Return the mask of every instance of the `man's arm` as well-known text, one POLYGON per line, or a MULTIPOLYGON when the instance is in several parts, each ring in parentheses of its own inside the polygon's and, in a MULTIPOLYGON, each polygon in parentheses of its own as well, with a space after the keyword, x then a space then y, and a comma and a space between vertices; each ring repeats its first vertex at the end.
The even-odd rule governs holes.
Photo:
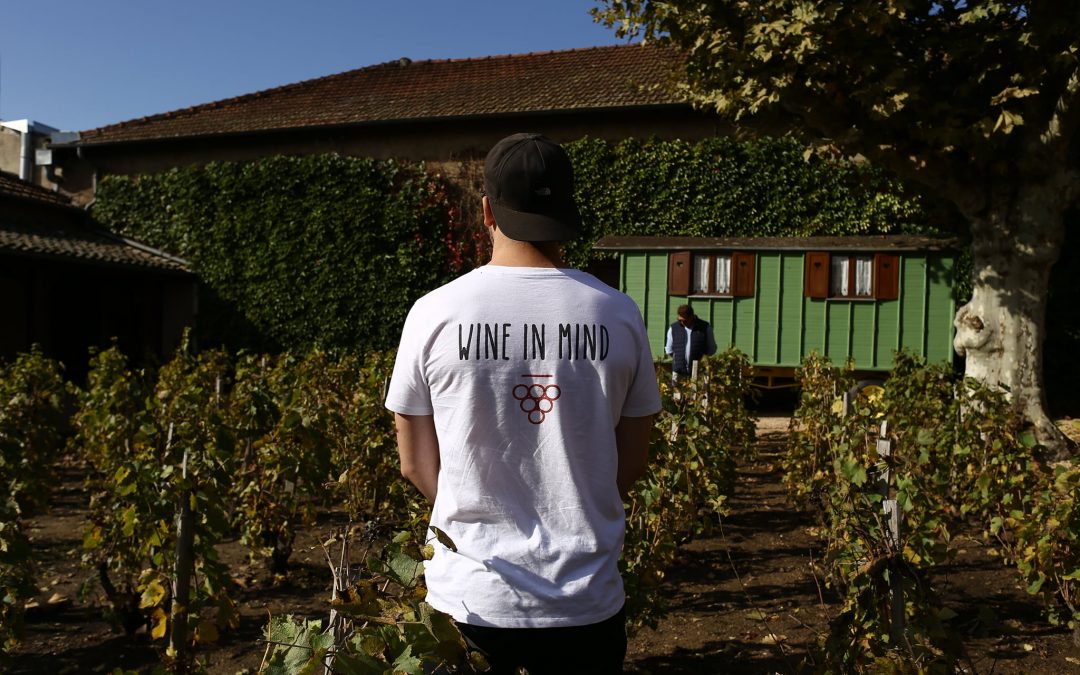
POLYGON ((669 326, 666 333, 665 346, 665 353, 669 355, 673 355, 673 343, 672 330, 669 326))
POLYGON ((618 455, 617 485, 621 495, 625 498, 635 482, 645 474, 654 416, 650 415, 642 417, 621 417, 615 429, 616 443, 618 455))
POLYGON ((432 415, 405 415, 395 412, 395 421, 397 432, 397 439, 402 475, 418 488, 427 499, 433 503, 436 497, 438 476, 440 465, 439 444, 432 415))

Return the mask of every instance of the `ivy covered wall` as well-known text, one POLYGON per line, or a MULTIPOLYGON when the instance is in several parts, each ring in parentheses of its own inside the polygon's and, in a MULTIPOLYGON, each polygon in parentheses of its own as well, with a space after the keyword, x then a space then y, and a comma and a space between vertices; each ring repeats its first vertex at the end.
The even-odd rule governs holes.
POLYGON ((315 346, 356 351, 395 344, 409 306, 419 295, 473 265, 470 234, 458 222, 444 183, 417 165, 324 155, 303 157, 276 157, 250 163, 219 163, 134 177, 106 177, 99 185, 93 216, 114 230, 189 259, 202 282, 199 330, 204 343, 226 345, 234 349, 307 349, 315 346))
POLYGON ((592 243, 604 235, 719 236, 794 236, 887 233, 925 234, 935 231, 919 198, 905 194, 901 185, 870 165, 806 158, 802 145, 792 139, 776 137, 744 142, 723 135, 696 142, 627 140, 615 145, 587 138, 565 145, 575 168, 577 195, 588 235, 570 247, 570 258, 577 266, 586 263, 592 243))
MULTIPOLYGON (((326 155, 302 157, 276 157, 250 163, 220 163, 133 177, 105 177, 98 188, 94 217, 118 231, 189 259, 203 284, 199 331, 205 343, 252 349, 303 349, 314 346, 352 351, 395 346, 407 309, 418 296, 483 261, 487 247, 476 206, 482 173, 478 160, 464 162, 456 185, 414 164, 326 155)), ((567 246, 568 263, 584 268, 594 256, 590 246, 603 235, 807 235, 928 231, 927 217, 919 203, 871 167, 804 158, 802 146, 786 138, 744 142, 720 136, 697 142, 628 140, 615 145, 589 138, 566 144, 575 167, 578 197, 586 229, 584 238, 567 246)))

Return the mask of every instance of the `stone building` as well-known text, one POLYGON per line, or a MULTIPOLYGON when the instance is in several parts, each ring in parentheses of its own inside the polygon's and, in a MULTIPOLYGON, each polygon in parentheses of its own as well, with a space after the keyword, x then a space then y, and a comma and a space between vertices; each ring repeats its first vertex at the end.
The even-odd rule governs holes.
POLYGON ((134 174, 217 161, 251 160, 266 156, 327 153, 421 161, 466 188, 475 188, 475 164, 500 137, 519 131, 539 131, 562 143, 587 136, 616 141, 630 137, 693 140, 727 131, 716 116, 696 111, 674 90, 672 72, 680 63, 678 53, 668 49, 637 44, 466 59, 415 61, 403 59, 86 131, 52 145, 54 167, 62 176, 61 189, 82 204, 92 199, 95 182, 105 174, 134 174))
POLYGON ((108 347, 114 338, 125 352, 138 360, 166 356, 178 346, 184 327, 195 324, 195 278, 185 261, 111 233, 93 224, 84 210, 73 205, 68 197, 0 172, 0 360, 7 360, 37 344, 46 355, 64 362, 69 376, 80 380, 86 372, 89 347, 108 347))
POLYGON ((57 190, 59 181, 51 161, 50 143, 74 140, 76 135, 63 133, 48 125, 28 119, 0 122, 0 170, 16 176, 20 179, 51 190, 57 190))

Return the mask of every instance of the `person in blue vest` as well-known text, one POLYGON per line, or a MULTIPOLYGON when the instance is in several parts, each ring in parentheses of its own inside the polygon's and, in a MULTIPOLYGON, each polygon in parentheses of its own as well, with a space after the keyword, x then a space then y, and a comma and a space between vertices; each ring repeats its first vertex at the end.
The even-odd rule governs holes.
POLYGON ((677 307, 677 321, 671 325, 667 331, 665 349, 666 353, 672 357, 673 381, 689 378, 693 362, 701 360, 703 356, 716 354, 717 348, 711 324, 695 316, 692 308, 685 304, 677 307))

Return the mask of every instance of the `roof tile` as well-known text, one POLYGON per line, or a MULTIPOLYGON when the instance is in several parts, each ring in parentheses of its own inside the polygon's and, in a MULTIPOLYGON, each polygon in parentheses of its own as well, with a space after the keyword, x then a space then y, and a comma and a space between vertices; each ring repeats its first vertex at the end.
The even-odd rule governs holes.
POLYGON ((80 209, 72 205, 68 198, 41 187, 0 172, 0 199, 11 198, 33 202, 30 213, 41 213, 41 218, 23 215, 17 220, 0 209, 0 254, 33 255, 63 258, 172 272, 188 273, 189 269, 185 261, 119 236, 86 221, 80 209), (58 218, 51 216, 58 210, 69 215, 58 218))
POLYGON ((23 180, 12 175, 0 171, 0 196, 5 196, 58 206, 66 206, 74 208, 70 198, 62 194, 23 180))
POLYGON ((82 261, 111 264, 173 272, 189 272, 188 266, 180 259, 139 247, 124 239, 104 231, 89 227, 60 227, 52 224, 31 226, 0 221, 0 254, 7 252, 18 254, 77 259, 82 261))
POLYGON ((80 144, 96 144, 400 120, 413 120, 528 112, 686 104, 671 86, 671 73, 681 60, 673 49, 635 44, 468 59, 413 61, 403 59, 82 132, 80 144))

